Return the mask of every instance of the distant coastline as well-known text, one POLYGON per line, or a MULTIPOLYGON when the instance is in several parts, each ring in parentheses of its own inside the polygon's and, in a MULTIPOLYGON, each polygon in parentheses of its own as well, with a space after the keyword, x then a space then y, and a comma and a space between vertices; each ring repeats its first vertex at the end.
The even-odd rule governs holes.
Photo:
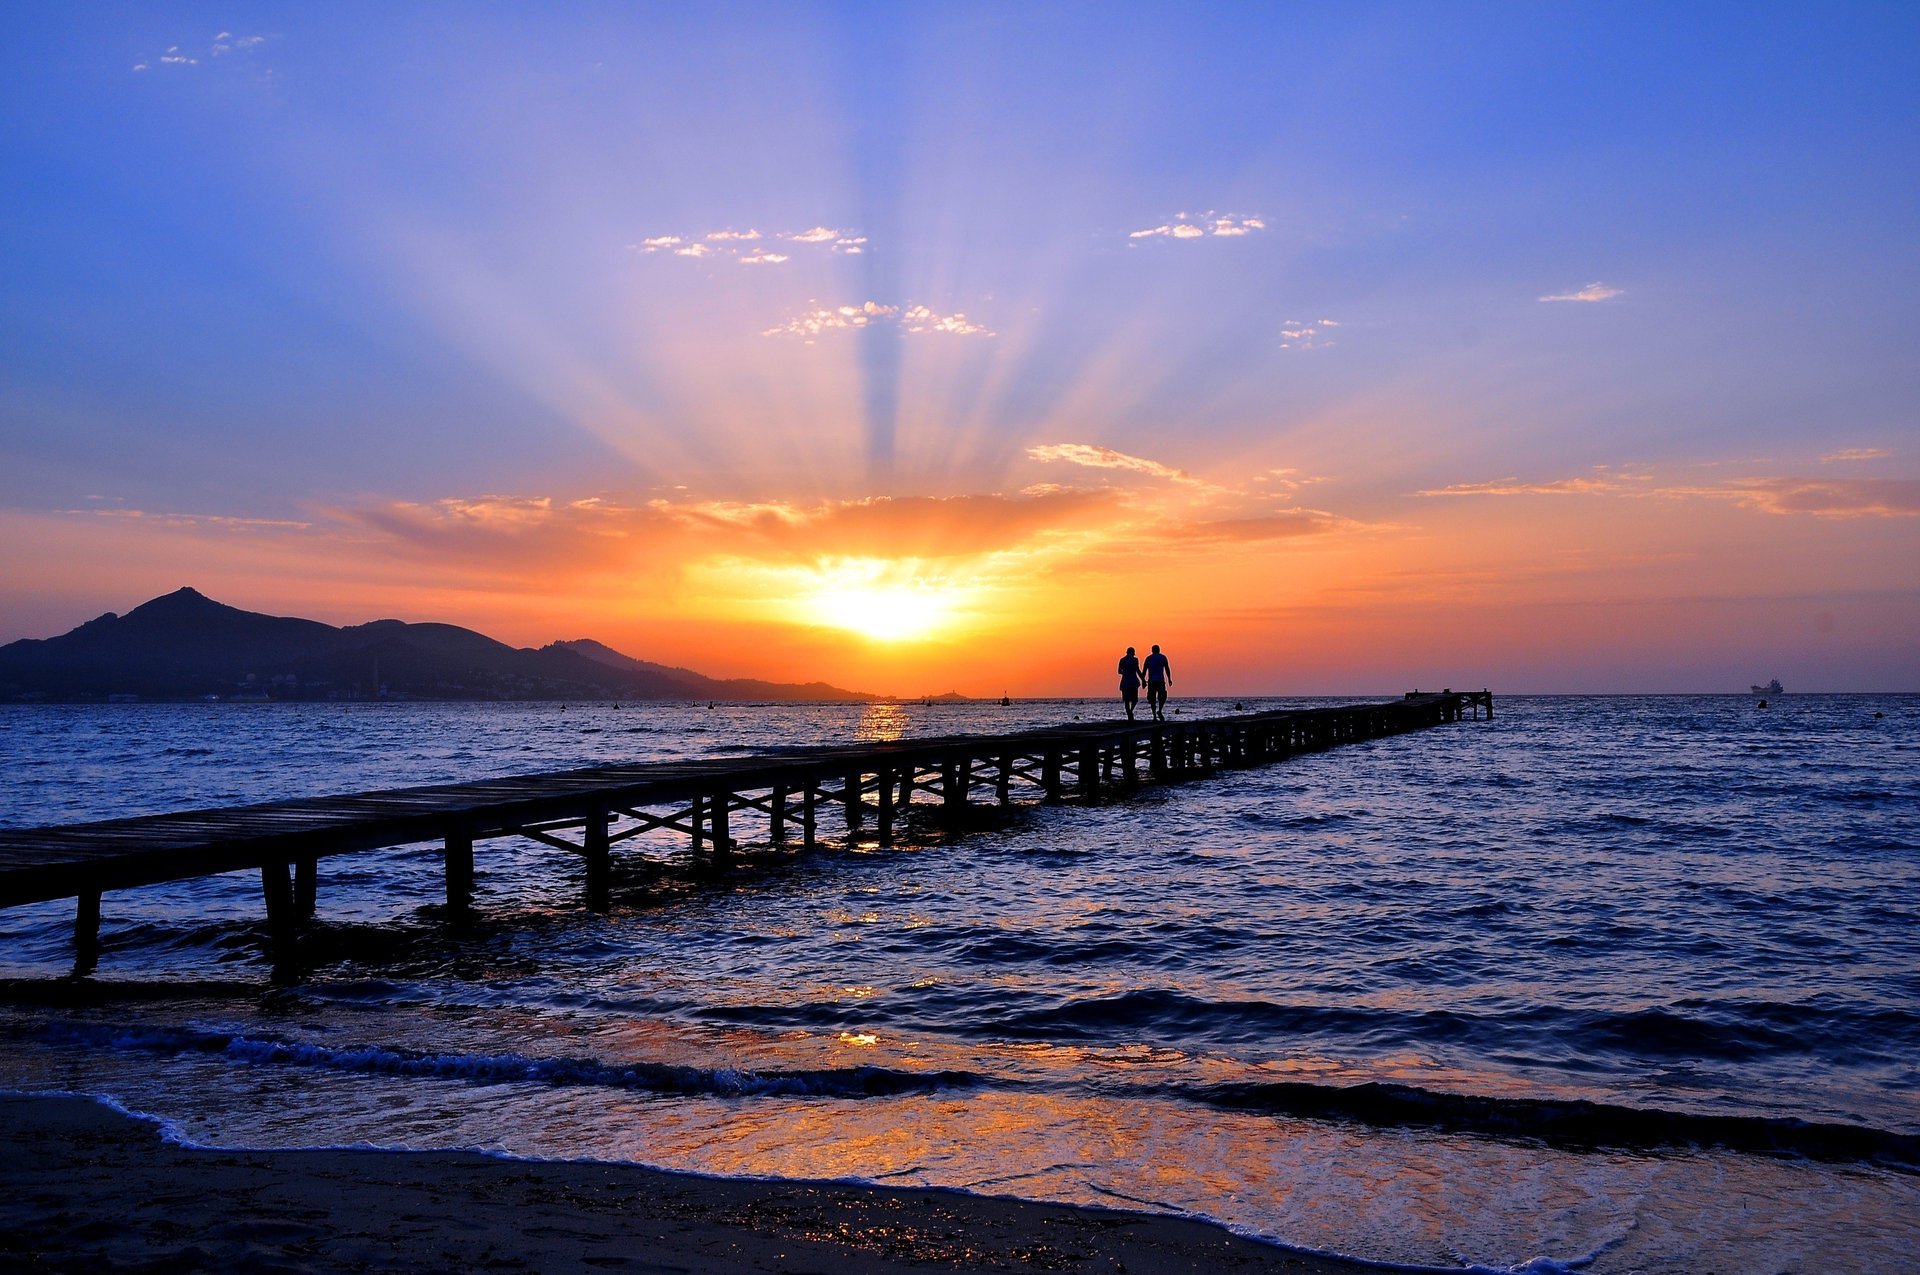
POLYGON ((460 626, 386 619, 348 627, 240 610, 183 587, 122 614, 108 613, 55 638, 21 640, 0 647, 0 703, 469 701, 476 702, 628 701, 866 703, 895 698, 819 682, 793 683, 714 678, 693 670, 641 660, 592 639, 562 640, 537 648, 517 648, 460 626))

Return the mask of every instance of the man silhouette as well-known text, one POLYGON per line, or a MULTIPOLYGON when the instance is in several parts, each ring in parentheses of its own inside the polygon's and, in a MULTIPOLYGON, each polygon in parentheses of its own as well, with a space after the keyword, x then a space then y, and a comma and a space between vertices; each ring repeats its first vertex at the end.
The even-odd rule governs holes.
POLYGON ((1130 646, 1119 662, 1117 671, 1120 677, 1120 692, 1128 721, 1135 720, 1138 691, 1142 678, 1141 666, 1134 648, 1130 646))
POLYGON ((1155 644, 1144 663, 1149 705, 1154 720, 1164 720, 1164 709, 1169 687, 1171 683, 1169 659, 1161 652, 1159 645, 1155 644))

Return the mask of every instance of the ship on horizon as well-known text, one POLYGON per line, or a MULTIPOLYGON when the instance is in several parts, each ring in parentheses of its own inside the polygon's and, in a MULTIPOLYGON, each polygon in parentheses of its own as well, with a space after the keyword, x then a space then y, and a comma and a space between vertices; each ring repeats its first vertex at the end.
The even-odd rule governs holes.
POLYGON ((1776 695, 1783 694, 1784 690, 1777 676, 1764 685, 1756 684, 1751 685, 1751 693, 1758 695, 1776 695))

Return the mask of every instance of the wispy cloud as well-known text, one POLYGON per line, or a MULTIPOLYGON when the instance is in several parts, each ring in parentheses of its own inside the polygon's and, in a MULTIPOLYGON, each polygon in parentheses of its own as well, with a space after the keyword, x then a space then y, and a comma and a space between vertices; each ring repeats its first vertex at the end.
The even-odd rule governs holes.
POLYGON ((1333 346, 1335 342, 1328 334, 1329 330, 1342 326, 1335 320, 1323 318, 1312 322, 1304 322, 1297 320, 1287 320, 1281 330, 1280 349, 1312 350, 1333 346))
POLYGON ((1130 241, 1161 239, 1181 241, 1213 237, 1239 237, 1266 229, 1266 222, 1259 216, 1225 215, 1210 211, 1203 213, 1180 213, 1166 223, 1130 232, 1130 241))
POLYGON ((133 508, 91 508, 59 510, 59 514, 67 516, 128 520, 176 528, 211 529, 233 532, 296 530, 307 530, 314 525, 306 521, 244 517, 228 515, 150 511, 133 508))
POLYGON ((1514 478, 1429 489, 1416 494, 1432 497, 1505 497, 1614 496, 1721 500, 1771 515, 1799 515, 1830 518, 1920 517, 1920 479, 1820 479, 1789 476, 1741 478, 1709 483, 1661 482, 1648 472, 1611 471, 1602 466, 1592 475, 1541 481, 1524 481, 1514 478))
POLYGON ((1128 471, 1183 484, 1196 484, 1200 481, 1184 471, 1147 458, 1129 455, 1106 447, 1077 443, 1058 443, 1029 447, 1026 452, 1029 458, 1043 462, 1063 462, 1092 468, 1128 471))
POLYGON ((762 330, 765 336, 801 338, 809 343, 826 333, 880 326, 892 326, 902 333, 936 333, 965 336, 994 336, 994 332, 961 313, 941 314, 924 305, 912 304, 904 307, 871 301, 860 304, 816 308, 797 315, 780 324, 762 330))
POLYGON ((1513 477, 1485 482, 1459 484, 1417 492, 1420 496, 1438 497, 1595 495, 1619 493, 1630 489, 1645 492, 1651 488, 1632 488, 1617 477, 1600 476, 1596 477, 1578 477, 1545 481, 1525 482, 1513 477))
POLYGON ((341 522, 387 542, 395 551, 485 573, 490 571, 587 573, 636 561, 686 562, 719 558, 777 566, 808 565, 846 558, 952 560, 1031 547, 1111 520, 1119 504, 1114 493, 1062 490, 1027 496, 886 497, 813 503, 656 500, 634 505, 600 498, 568 500, 499 494, 424 502, 397 501, 335 511, 341 522))
POLYGON ((777 240, 813 251, 821 250, 842 255, 853 255, 865 252, 866 236, 822 226, 802 231, 763 231, 755 228, 739 229, 728 228, 702 233, 671 233, 647 237, 628 245, 628 250, 643 255, 662 253, 688 257, 730 256, 746 264, 782 264, 792 259, 790 252, 778 252, 761 245, 768 240, 777 240))
POLYGON ((181 68, 200 65, 202 57, 217 58, 236 53, 251 53, 267 42, 265 35, 251 35, 237 36, 229 31, 221 31, 214 36, 209 46, 204 49, 173 45, 157 56, 147 58, 135 63, 131 69, 135 72, 145 72, 157 67, 181 68))
POLYGON ((1920 480, 1880 479, 1823 480, 1792 477, 1742 479, 1716 486, 1664 489, 1660 495, 1695 496, 1732 500, 1742 506, 1772 515, 1802 515, 1835 519, 1920 517, 1920 480))
POLYGON ((1820 459, 1822 463, 1853 462, 1876 460, 1890 457, 1892 454, 1889 450, 1881 448, 1855 448, 1853 449, 1844 449, 1823 455, 1820 459))
POLYGON ((1592 303, 1603 302, 1623 294, 1623 290, 1598 282, 1592 282, 1579 290, 1542 296, 1538 299, 1543 302, 1569 302, 1592 303))

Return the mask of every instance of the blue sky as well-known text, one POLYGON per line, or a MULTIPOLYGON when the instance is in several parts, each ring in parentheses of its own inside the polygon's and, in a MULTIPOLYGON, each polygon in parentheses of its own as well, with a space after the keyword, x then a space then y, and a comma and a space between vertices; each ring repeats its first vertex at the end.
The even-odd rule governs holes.
MULTIPOLYGON (((1826 560, 1879 563, 1848 594, 1911 595, 1914 520, 1920 20, 1899 6, 1107 6, 493 6, 67 6, 17 6, 1 59, 0 501, 43 544, 41 570, 0 577, 19 636, 135 600, 67 531, 89 513, 298 524, 380 561, 390 588, 439 572, 482 571, 453 535, 395 535, 395 509, 471 509, 480 500, 673 504, 695 522, 748 504, 805 520, 854 501, 995 497, 1020 527, 1044 489, 1145 482, 1216 493, 1189 522, 1323 515, 1313 526, 1459 538, 1462 575, 1488 570, 1516 499, 1621 496, 1634 520, 1657 489, 1667 538, 1696 552, 1700 580, 1723 578, 1729 557, 1793 557, 1795 596, 1834 584, 1826 560), (1701 533, 1686 501, 1746 507, 1754 528, 1701 533), (1257 500, 1251 477, 1285 470, 1312 495, 1257 500), (1434 510, 1500 507, 1476 533, 1434 510)), ((1595 515, 1562 548, 1602 553, 1608 517, 1595 515)), ((1862 654, 1860 668, 1897 681, 1913 667, 1862 654)), ((1682 586, 1641 576, 1628 595, 1670 597, 1682 586)), ((1165 515, 1167 500, 1129 490, 1121 504, 1165 515)))

